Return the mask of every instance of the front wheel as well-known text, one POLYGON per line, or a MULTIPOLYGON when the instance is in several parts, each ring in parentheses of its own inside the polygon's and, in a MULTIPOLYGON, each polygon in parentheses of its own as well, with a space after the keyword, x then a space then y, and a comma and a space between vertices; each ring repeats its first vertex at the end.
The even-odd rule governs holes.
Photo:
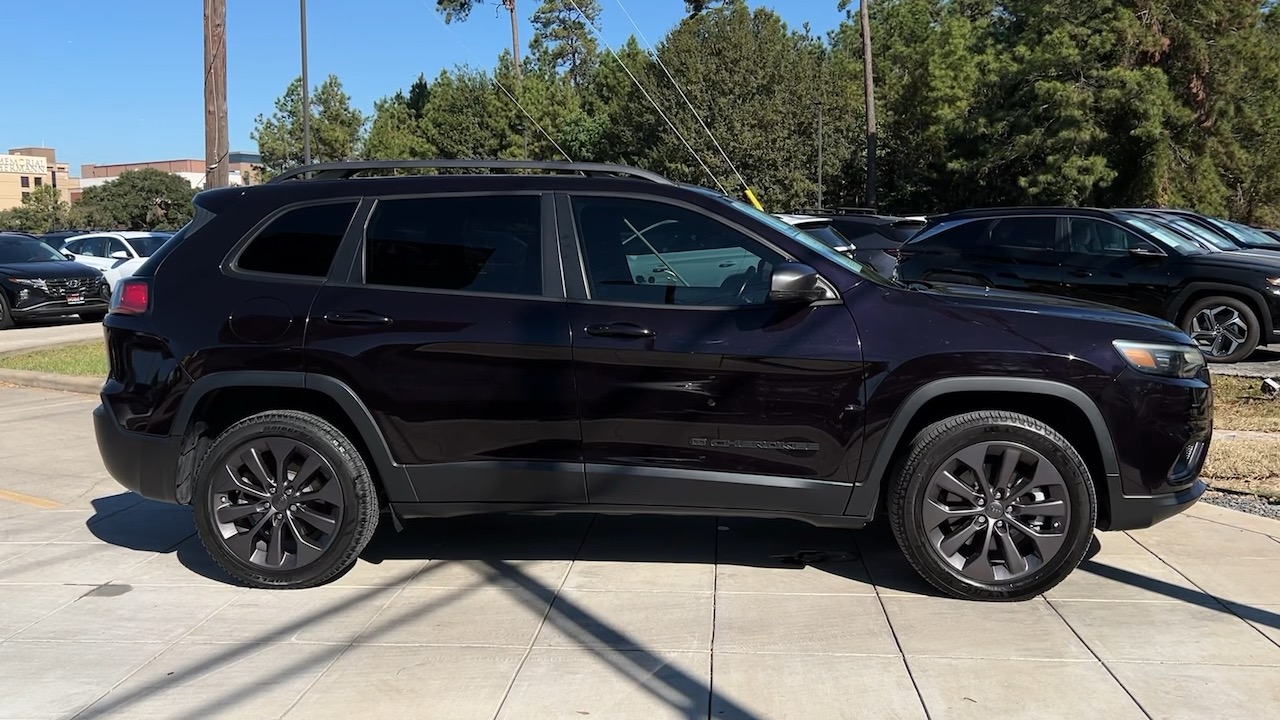
POLYGON ((916 436, 889 487, 888 516, 897 542, 914 568, 929 582, 946 593, 960 598, 996 601, 1026 600, 1053 588, 1080 564, 1088 548, 1096 521, 1096 494, 1087 466, 1072 445, 1056 431, 1036 419, 1011 412, 981 411, 949 418, 925 428, 916 436))
POLYGON ((1201 299, 1188 308, 1183 317, 1182 330, 1195 341, 1209 362, 1232 363, 1243 361, 1252 353, 1261 340, 1261 325, 1256 314, 1248 304, 1235 298, 1223 296, 1215 296, 1201 299))
POLYGON ((294 411, 271 411, 245 418, 221 434, 208 449, 197 470, 194 500, 195 517, 200 539, 217 564, 245 585, 267 588, 302 588, 325 584, 351 567, 374 533, 379 517, 378 499, 371 474, 359 452, 337 428, 318 416, 294 411))
POLYGON ((0 288, 0 330, 13 328, 16 323, 13 317, 4 291, 0 288))

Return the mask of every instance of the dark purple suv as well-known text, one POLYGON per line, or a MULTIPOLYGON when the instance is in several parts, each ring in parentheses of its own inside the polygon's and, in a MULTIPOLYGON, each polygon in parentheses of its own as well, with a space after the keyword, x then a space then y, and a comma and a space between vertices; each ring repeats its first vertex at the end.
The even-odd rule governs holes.
POLYGON ((95 417, 100 453, 116 480, 148 498, 193 505, 200 536, 214 558, 237 579, 258 587, 301 587, 325 583, 352 566, 380 521, 502 512, 654 513, 798 518, 818 525, 857 528, 884 515, 910 563, 934 585, 956 596, 993 600, 1026 599, 1057 584, 1081 562, 1094 531, 1142 528, 1185 509, 1204 492, 1198 477, 1212 432, 1211 390, 1204 358, 1187 336, 1166 321, 1092 304, 977 288, 898 284, 748 204, 637 169, 610 165, 520 162, 411 161, 302 167, 263 186, 203 191, 195 219, 117 288, 105 323, 111 368, 95 417), (420 174, 371 177, 412 168, 420 174))

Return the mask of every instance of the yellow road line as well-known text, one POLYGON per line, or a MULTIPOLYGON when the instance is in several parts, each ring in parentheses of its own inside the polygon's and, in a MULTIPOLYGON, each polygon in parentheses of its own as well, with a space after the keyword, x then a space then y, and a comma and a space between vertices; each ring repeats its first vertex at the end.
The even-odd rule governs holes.
POLYGON ((7 490, 0 489, 0 499, 4 499, 42 509, 53 509, 61 507, 60 503, 50 500, 24 494, 7 490))

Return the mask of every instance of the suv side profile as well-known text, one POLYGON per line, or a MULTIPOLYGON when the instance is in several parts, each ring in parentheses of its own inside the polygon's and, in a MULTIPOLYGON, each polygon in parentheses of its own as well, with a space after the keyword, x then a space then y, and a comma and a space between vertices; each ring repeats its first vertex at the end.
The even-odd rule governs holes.
POLYGON ((954 596, 987 600, 1023 600, 1056 585, 1080 563, 1095 531, 1146 527, 1189 507, 1205 490, 1198 476, 1212 435, 1212 394, 1204 358, 1189 337, 1165 321, 1113 309, 961 287, 911 288, 872 273, 808 234, 739 200, 633 168, 599 164, 504 161, 400 161, 311 165, 258 186, 200 192, 195 219, 116 288, 105 327, 111 369, 93 416, 103 464, 122 485, 152 499, 192 505, 201 539, 215 560, 240 582, 264 588, 325 584, 352 566, 380 521, 510 512, 709 515, 795 518, 823 526, 858 528, 884 515, 908 561, 935 586, 954 596), (490 171, 366 177, 401 169, 490 171))
POLYGON ((897 277, 904 281, 959 283, 1078 299, 1128 309, 1173 322, 1191 336, 1211 362, 1232 363, 1245 360, 1258 345, 1280 341, 1280 254, 1264 250, 1222 250, 1175 225, 1176 221, 1139 211, 1052 207, 967 210, 938 216, 900 249, 897 277))

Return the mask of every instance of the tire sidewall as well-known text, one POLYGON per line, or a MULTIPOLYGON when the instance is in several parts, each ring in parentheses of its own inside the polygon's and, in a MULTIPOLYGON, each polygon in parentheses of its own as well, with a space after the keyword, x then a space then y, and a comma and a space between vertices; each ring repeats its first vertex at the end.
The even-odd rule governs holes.
POLYGON ((16 321, 13 317, 11 307, 7 299, 6 292, 0 288, 0 330, 12 328, 16 326, 16 321))
POLYGON ((1205 354, 1205 360, 1214 363, 1232 363, 1242 361, 1252 354, 1261 340, 1261 324, 1256 313, 1248 303, 1235 298, 1224 296, 1213 296, 1201 299, 1192 305, 1185 314, 1181 326, 1182 331, 1190 337, 1192 330, 1192 321, 1202 311, 1213 306, 1228 306, 1240 313, 1248 325, 1248 332, 1245 342, 1234 354, 1219 358, 1205 354))
MULTIPOLYGON (((369 473, 360 456, 347 454, 344 449, 295 419, 276 417, 254 417, 238 423, 212 443, 197 472, 193 506, 197 527, 202 543, 224 569, 242 581, 248 578, 259 584, 284 586, 313 584, 340 572, 348 562, 348 548, 360 540, 361 500, 356 492, 354 479, 369 473), (300 443, 322 456, 332 468, 341 489, 345 506, 337 534, 320 558, 304 567, 288 570, 272 570, 243 560, 226 547, 212 514, 214 503, 214 475, 223 471, 227 461, 247 443, 269 437, 283 437, 300 443)), ((338 437, 336 429, 329 430, 338 437)))
POLYGON ((1053 586, 1073 570, 1083 558, 1091 541, 1096 521, 1096 494, 1084 462, 1065 440, 1061 442, 1037 429, 1017 422, 1003 421, 979 423, 975 421, 932 439, 914 467, 904 468, 909 473, 902 510, 902 520, 907 540, 914 547, 903 550, 916 553, 930 579, 954 592, 990 596, 994 599, 1018 599, 1036 595, 1053 586), (1071 505, 1071 515, 1062 549, 1033 573, 1010 583, 983 583, 964 576, 941 558, 931 546, 923 520, 922 506, 929 480, 953 454, 969 446, 985 442, 1011 442, 1029 447, 1048 459, 1063 477, 1071 505))

